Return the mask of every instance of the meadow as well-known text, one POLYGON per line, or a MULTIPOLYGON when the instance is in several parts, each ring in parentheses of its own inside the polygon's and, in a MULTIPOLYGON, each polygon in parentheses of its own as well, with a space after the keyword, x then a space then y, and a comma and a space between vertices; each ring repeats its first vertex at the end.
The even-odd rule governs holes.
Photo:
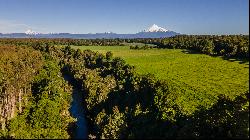
MULTIPOLYGON (((139 50, 135 50, 129 49, 129 46, 71 46, 76 49, 78 48, 83 50, 88 49, 102 53, 106 53, 108 51, 112 51, 115 57, 120 57, 124 59, 128 64, 135 66, 137 74, 145 74, 150 73, 155 75, 159 79, 163 79, 169 81, 169 84, 174 84, 176 88, 176 94, 183 94, 182 98, 189 97, 193 95, 194 100, 198 94, 208 95, 205 98, 199 100, 202 102, 207 103, 206 100, 216 100, 218 95, 226 95, 233 98, 237 95, 239 95, 247 91, 249 87, 249 62, 243 64, 239 61, 231 61, 225 60, 220 57, 214 57, 203 54, 195 53, 191 53, 184 49, 159 49, 139 50)), ((187 112, 194 107, 196 103, 191 104, 186 109, 187 112)), ((181 99, 179 104, 185 104, 185 100, 181 99)))

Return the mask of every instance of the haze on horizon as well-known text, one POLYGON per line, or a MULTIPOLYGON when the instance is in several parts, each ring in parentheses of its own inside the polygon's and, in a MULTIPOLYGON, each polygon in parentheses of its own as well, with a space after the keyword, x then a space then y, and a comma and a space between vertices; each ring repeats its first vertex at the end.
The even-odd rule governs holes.
POLYGON ((17 0, 0 0, 0 33, 5 33, 24 32, 30 29, 38 32, 45 33, 53 32, 58 33, 99 33, 103 32, 126 33, 136 33, 148 28, 151 25, 156 24, 168 30, 186 34, 249 34, 249 0, 107 0, 103 1, 95 0, 17 0))

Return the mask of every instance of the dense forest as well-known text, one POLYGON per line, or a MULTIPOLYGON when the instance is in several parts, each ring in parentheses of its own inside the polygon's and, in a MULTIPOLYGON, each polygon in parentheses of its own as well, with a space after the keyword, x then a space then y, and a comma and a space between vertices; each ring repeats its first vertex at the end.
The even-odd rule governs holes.
POLYGON ((213 56, 222 56, 226 58, 235 58, 248 61, 249 55, 249 36, 247 35, 225 35, 219 36, 213 35, 179 35, 177 36, 168 38, 160 39, 143 39, 127 40, 131 42, 137 41, 138 42, 157 45, 158 48, 181 49, 185 49, 206 54, 213 56))
POLYGON ((88 50, 72 49, 69 45, 125 45, 122 43, 132 43, 137 42, 157 45, 158 48, 182 48, 196 51, 210 55, 229 57, 234 57, 246 60, 249 56, 249 36, 242 36, 177 36, 172 38, 154 39, 104 39, 88 40, 80 39, 76 40, 70 39, 0 39, 0 103, 1 123, 0 138, 72 138, 72 129, 76 120, 72 118, 69 112, 70 104, 72 100, 72 85, 77 86, 83 95, 84 110, 86 110, 86 117, 88 121, 88 138, 104 138, 108 139, 127 138, 249 138, 249 90, 232 97, 228 95, 217 94, 213 97, 209 97, 205 94, 190 95, 188 94, 183 98, 179 98, 175 91, 176 86, 168 80, 160 80, 150 74, 142 75, 135 74, 135 68, 129 65, 122 59, 118 57, 113 57, 112 51, 102 54, 88 50), (191 108, 185 102, 192 99, 197 104, 191 108), (67 75, 77 82, 72 83, 68 82, 63 78, 67 75))

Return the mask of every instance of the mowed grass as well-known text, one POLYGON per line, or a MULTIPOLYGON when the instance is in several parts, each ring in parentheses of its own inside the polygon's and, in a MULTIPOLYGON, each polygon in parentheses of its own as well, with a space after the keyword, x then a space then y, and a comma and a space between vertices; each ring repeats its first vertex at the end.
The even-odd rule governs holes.
MULTIPOLYGON (((74 48, 79 48, 83 50, 88 49, 102 53, 106 53, 108 51, 113 51, 114 56, 123 58, 129 65, 134 65, 138 74, 144 74, 149 73, 154 74, 157 78, 166 80, 173 84, 177 94, 183 94, 182 99, 176 100, 180 104, 186 104, 185 101, 187 97, 190 100, 200 98, 200 102, 204 102, 201 104, 210 104, 210 100, 216 100, 218 95, 222 94, 227 96, 233 98, 237 95, 244 93, 249 90, 249 62, 242 64, 238 61, 232 61, 224 60, 219 57, 213 57, 203 54, 189 54, 186 50, 178 49, 162 49, 140 50, 132 50, 127 46, 71 46, 74 48), (196 96, 201 95, 203 96, 196 96)), ((191 103, 182 110, 189 110, 196 106, 195 101, 193 104, 191 103)))

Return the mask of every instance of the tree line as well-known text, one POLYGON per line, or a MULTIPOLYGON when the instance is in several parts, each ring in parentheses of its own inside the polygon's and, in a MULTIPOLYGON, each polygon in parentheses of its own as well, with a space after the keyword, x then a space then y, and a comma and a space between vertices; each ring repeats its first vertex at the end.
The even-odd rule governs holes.
MULTIPOLYGON (((76 39, 63 38, 53 39, 37 39, 33 38, 25 39, 4 38, 0 39, 0 44, 18 45, 39 46, 44 45, 44 49, 47 46, 58 45, 64 45, 87 46, 123 46, 127 43, 139 43, 152 44, 157 45, 158 48, 181 49, 186 49, 214 56, 222 56, 226 58, 234 58, 248 60, 249 54, 249 35, 177 35, 177 36, 166 38, 145 38, 123 39, 76 39)), ((149 45, 145 45, 144 47, 134 46, 130 46, 131 49, 148 49, 152 47, 149 45)))
POLYGON ((150 44, 154 44, 158 46, 158 48, 179 49, 186 49, 197 52, 213 56, 222 56, 226 58, 235 58, 248 61, 249 55, 249 35, 220 35, 222 36, 216 35, 180 35, 168 38, 156 39, 134 39, 138 42, 150 44))

